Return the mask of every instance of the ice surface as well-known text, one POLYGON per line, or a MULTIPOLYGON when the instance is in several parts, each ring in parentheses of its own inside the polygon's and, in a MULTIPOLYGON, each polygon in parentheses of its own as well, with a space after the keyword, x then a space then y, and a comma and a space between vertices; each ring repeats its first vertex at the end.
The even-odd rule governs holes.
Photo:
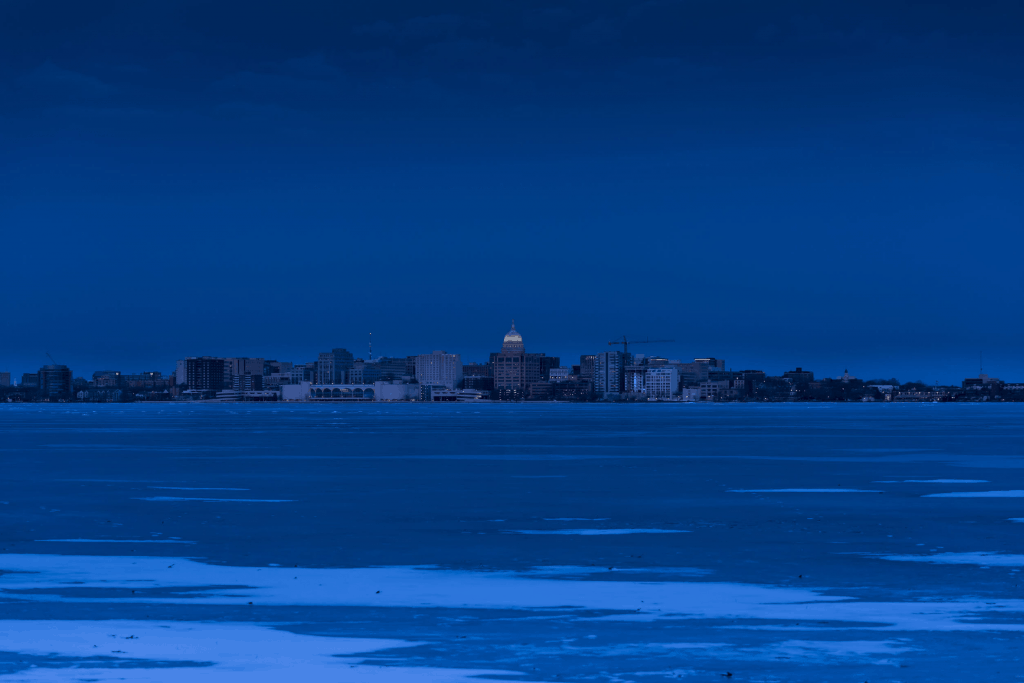
POLYGON ((609 535, 640 534, 685 533, 689 533, 689 530, 647 529, 560 529, 556 530, 509 530, 504 533, 535 535, 582 535, 586 536, 609 535))
POLYGON ((1024 512, 1017 497, 961 495, 955 504, 921 500, 925 491, 976 489, 1024 490, 1024 405, 739 406, 491 404, 466 410, 454 405, 174 405, 140 403, 129 405, 0 405, 0 527, 0 622, 26 636, 1 637, 0 680, 272 680, 375 679, 460 681, 477 676, 602 683, 654 683, 667 678, 759 680, 817 683, 823 680, 1000 680, 1017 669, 1024 644, 1020 533, 1024 512), (77 653, 68 640, 116 622, 133 625, 105 655, 77 653), (167 652, 147 630, 224 628, 223 637, 176 640, 196 654, 167 652), (355 654, 345 643, 361 640, 399 644, 355 654), (274 667, 274 658, 292 659, 288 673, 274 667), (885 496, 863 487, 886 480, 885 496), (583 521, 615 521, 603 530, 583 521))
POLYGON ((958 553, 948 552, 929 555, 878 555, 880 559, 897 561, 922 562, 937 564, 968 564, 984 566, 1010 566, 1015 567, 1024 566, 1024 555, 1016 554, 1008 554, 996 552, 962 552, 958 553))
POLYGON ((1024 630, 1024 624, 983 621, 977 613, 995 611, 1024 612, 1024 599, 1002 600, 997 608, 976 600, 875 602, 858 600, 813 589, 719 582, 586 580, 533 577, 529 573, 456 571, 424 567, 399 567, 315 569, 210 565, 183 558, 147 557, 28 555, 0 555, 0 597, 10 600, 166 604, 344 605, 349 606, 481 609, 607 611, 601 620, 739 619, 859 621, 861 627, 895 630, 1024 630), (130 588, 144 591, 133 596, 80 597, 84 589, 130 588), (154 589, 175 588, 172 596, 154 589))
POLYGON ((146 543, 169 544, 194 544, 196 541, 191 541, 176 539, 38 539, 34 542, 71 543, 146 543))
POLYGON ((1024 490, 1007 490, 1003 491, 965 492, 955 492, 928 494, 923 495, 922 497, 964 498, 1020 498, 1024 497, 1024 490))
POLYGON ((865 490, 849 488, 781 488, 779 489, 729 489, 730 492, 772 493, 882 493, 882 491, 876 490, 865 490))
POLYGON ((180 497, 156 496, 154 497, 139 497, 133 498, 134 500, 157 501, 186 501, 209 502, 267 502, 271 503, 290 502, 295 502, 294 500, 286 499, 229 499, 217 498, 195 497, 180 497))
POLYGON ((248 491, 248 488, 232 488, 210 487, 183 487, 161 486, 149 486, 150 489, 173 490, 182 490, 201 491, 205 490, 222 491, 248 491))
POLYGON ((457 683, 471 681, 482 675, 513 675, 517 672, 497 670, 443 669, 428 667, 386 667, 364 664, 366 654, 418 645, 400 640, 334 637, 298 634, 253 624, 224 622, 218 623, 109 620, 100 621, 4 620, 0 622, 0 640, 3 650, 26 655, 68 658, 75 668, 36 668, 0 678, 34 682, 77 680, 100 681, 165 681, 169 683, 198 681, 279 682, 393 681, 457 683))

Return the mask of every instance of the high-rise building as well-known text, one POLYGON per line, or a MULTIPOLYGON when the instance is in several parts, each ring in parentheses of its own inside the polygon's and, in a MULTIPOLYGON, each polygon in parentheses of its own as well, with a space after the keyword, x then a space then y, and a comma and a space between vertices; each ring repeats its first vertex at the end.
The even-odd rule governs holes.
POLYGON ((456 389, 463 379, 463 367, 460 354, 449 354, 444 351, 435 351, 431 354, 421 354, 417 356, 415 369, 417 379, 420 384, 435 385, 443 385, 450 390, 456 389))
POLYGON ((624 370, 627 364, 627 354, 621 351, 607 351, 595 355, 593 384, 595 393, 602 398, 608 398, 619 395, 624 392, 624 370))
POLYGON ((39 377, 38 373, 23 373, 20 385, 23 388, 38 388, 39 384, 39 377))
POLYGON ((5 387, 9 387, 11 383, 11 375, 9 371, 0 372, 0 386, 5 387))
POLYGON ((678 369, 672 365, 660 365, 658 366, 647 366, 645 376, 645 393, 649 399, 669 399, 678 393, 679 385, 679 378, 678 369))
POLYGON ((492 355, 491 360, 494 376, 494 388, 500 400, 519 400, 525 398, 527 378, 525 346, 521 335, 517 332, 513 321, 511 329, 504 337, 501 351, 492 355))
POLYGON ((72 395, 72 372, 66 365, 46 365, 39 370, 38 377, 39 393, 41 397, 50 399, 67 398, 72 395))
POLYGON ((546 386, 551 368, 559 366, 559 357, 548 357, 543 353, 526 353, 522 337, 516 330, 513 322, 512 327, 504 338, 501 352, 491 354, 490 359, 494 380, 493 386, 499 400, 521 400, 531 396, 531 386, 537 385, 537 397, 550 394, 550 388, 546 386))
POLYGON ((222 391, 228 387, 225 374, 226 359, 215 357, 205 356, 203 357, 191 357, 186 359, 186 383, 190 390, 205 391, 222 391))
POLYGON ((319 353, 316 371, 316 384, 345 384, 347 377, 347 371, 354 366, 354 355, 343 348, 334 348, 329 352, 319 353))
POLYGON ((623 393, 628 394, 640 395, 645 393, 646 389, 646 374, 647 366, 635 362, 623 368, 623 393))
POLYGON ((187 384, 187 361, 183 359, 176 361, 175 374, 175 384, 180 387, 181 386, 187 384))
POLYGON ((593 380, 594 376, 594 371, 596 356, 594 355, 581 355, 580 358, 579 371, 577 374, 583 379, 593 380))

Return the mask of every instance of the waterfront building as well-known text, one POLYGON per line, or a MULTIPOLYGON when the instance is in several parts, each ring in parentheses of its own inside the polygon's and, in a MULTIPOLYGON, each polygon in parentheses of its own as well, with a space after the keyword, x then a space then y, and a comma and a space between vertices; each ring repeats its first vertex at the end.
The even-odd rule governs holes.
POLYGON ((0 387, 7 387, 11 386, 11 374, 9 371, 0 372, 0 387))
POLYGON ((441 385, 450 390, 456 389, 463 380, 463 367, 460 354, 449 354, 444 351, 435 351, 430 354, 421 354, 417 356, 415 368, 416 378, 421 385, 441 385))
POLYGON ((39 384, 39 378, 38 373, 23 373, 20 385, 21 388, 38 388, 39 384))
POLYGON ((93 386, 97 388, 104 388, 117 387, 121 385, 121 375, 120 371, 104 370, 93 372, 92 378, 93 386))
POLYGON ((624 370, 627 364, 628 353, 620 351, 607 351, 594 355, 594 391, 601 398, 616 398, 624 392, 624 370))
POLYGON ((209 391, 216 392, 224 390, 227 386, 225 376, 225 359, 215 357, 206 356, 202 357, 191 357, 186 359, 186 383, 190 391, 209 391))
POLYGON ((512 327, 503 339, 502 351, 491 354, 490 362, 493 369, 495 391, 499 400, 523 400, 535 393, 537 398, 546 397, 549 392, 547 386, 541 386, 542 381, 546 385, 551 368, 559 366, 559 359, 555 357, 548 357, 543 353, 526 353, 522 336, 517 331, 513 322, 512 327), (538 385, 535 392, 530 392, 533 384, 538 385))
POLYGON ((45 365, 38 372, 38 385, 40 398, 49 399, 70 398, 72 394, 72 372, 66 365, 45 365))
POLYGON ((783 374, 783 377, 789 379, 795 383, 806 383, 811 382, 815 379, 812 371, 804 371, 801 367, 797 367, 794 371, 788 371, 783 374))
POLYGON ((679 384, 679 376, 678 369, 670 364, 655 366, 647 366, 645 374, 645 393, 649 399, 660 399, 665 400, 673 398, 678 392, 679 384))
POLYGON ((175 385, 180 386, 187 384, 187 364, 186 360, 176 360, 175 375, 175 385))

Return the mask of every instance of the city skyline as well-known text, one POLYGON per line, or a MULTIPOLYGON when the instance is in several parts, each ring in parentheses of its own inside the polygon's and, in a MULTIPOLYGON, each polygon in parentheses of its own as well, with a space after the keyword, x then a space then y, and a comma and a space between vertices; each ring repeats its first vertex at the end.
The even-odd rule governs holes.
MULTIPOLYGON (((879 364, 873 368, 839 360, 821 362, 830 355, 826 352, 811 353, 785 361, 767 362, 755 359, 751 353, 732 355, 720 352, 712 354, 697 348, 685 354, 670 350, 684 345, 680 342, 667 342, 641 347, 637 353, 672 358, 722 356, 730 359, 729 369, 738 370, 754 368, 778 375, 797 366, 813 368, 823 377, 838 377, 852 368, 862 378, 897 378, 904 382, 949 385, 958 384, 963 378, 980 374, 987 367, 991 374, 1006 376, 1020 376, 1012 369, 1021 363, 1017 354, 997 354, 994 359, 989 353, 976 352, 973 359, 941 357, 941 362, 930 366, 922 364, 915 367, 925 367, 924 375, 915 376, 892 369, 900 367, 899 362, 889 366, 879 364), (737 363, 732 359, 749 360, 737 363)), ((84 368, 82 377, 117 365, 127 373, 155 371, 167 373, 176 361, 158 360, 150 362, 125 362, 115 357, 88 365, 80 362, 65 362, 62 354, 60 364, 75 368, 84 368)), ((246 353, 218 353, 213 351, 181 353, 177 357, 210 356, 228 358, 261 357, 300 362, 299 357, 314 361, 321 351, 272 354, 255 345, 237 346, 246 353)), ((26 359, 19 365, 12 363, 1 365, 7 360, 0 356, 0 372, 9 372, 13 381, 24 373, 30 373, 53 360, 48 351, 41 354, 46 363, 34 363, 26 359)), ((395 351, 385 339, 383 343, 377 335, 375 357, 404 357, 428 352, 435 347, 395 351)), ((472 352, 462 351, 458 344, 448 344, 447 348, 463 357, 464 362, 485 363, 494 349, 472 352)), ((567 358, 609 350, 606 342, 566 352, 544 352, 552 356, 567 358)), ((369 360, 371 352, 369 331, 363 353, 354 345, 340 344, 356 358, 369 360)), ((648 335, 632 335, 636 339, 646 339, 648 335)))
POLYGON ((736 370, 723 359, 709 355, 684 361, 652 353, 636 353, 637 345, 673 343, 669 341, 622 337, 605 344, 617 349, 579 355, 579 364, 529 348, 513 321, 498 350, 490 352, 487 362, 463 361, 461 353, 444 350, 394 357, 373 354, 370 342, 365 359, 340 346, 318 353, 316 360, 299 362, 259 357, 188 356, 175 361, 175 368, 165 377, 161 371, 126 373, 109 369, 93 372, 91 381, 49 356, 50 363, 14 382, 10 372, 0 372, 0 384, 6 401, 132 401, 136 400, 297 401, 323 400, 478 401, 716 401, 1023 401, 1024 383, 987 375, 980 364, 978 375, 964 378, 959 386, 900 380, 892 375, 858 377, 845 368, 841 376, 832 377, 802 366, 775 373, 751 366, 736 370))

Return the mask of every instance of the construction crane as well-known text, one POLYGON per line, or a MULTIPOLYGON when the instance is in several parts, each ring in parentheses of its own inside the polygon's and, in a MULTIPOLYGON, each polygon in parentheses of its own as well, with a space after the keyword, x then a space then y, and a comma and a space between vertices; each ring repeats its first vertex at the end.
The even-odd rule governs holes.
POLYGON ((47 352, 45 352, 45 354, 51 361, 53 365, 58 365, 58 364, 52 356, 47 352))
POLYGON ((649 339, 633 341, 629 341, 624 334, 621 338, 607 343, 610 345, 617 345, 621 344, 623 347, 623 352, 628 354, 628 346, 631 344, 656 343, 671 343, 675 340, 661 339, 663 340, 651 340, 649 339))

